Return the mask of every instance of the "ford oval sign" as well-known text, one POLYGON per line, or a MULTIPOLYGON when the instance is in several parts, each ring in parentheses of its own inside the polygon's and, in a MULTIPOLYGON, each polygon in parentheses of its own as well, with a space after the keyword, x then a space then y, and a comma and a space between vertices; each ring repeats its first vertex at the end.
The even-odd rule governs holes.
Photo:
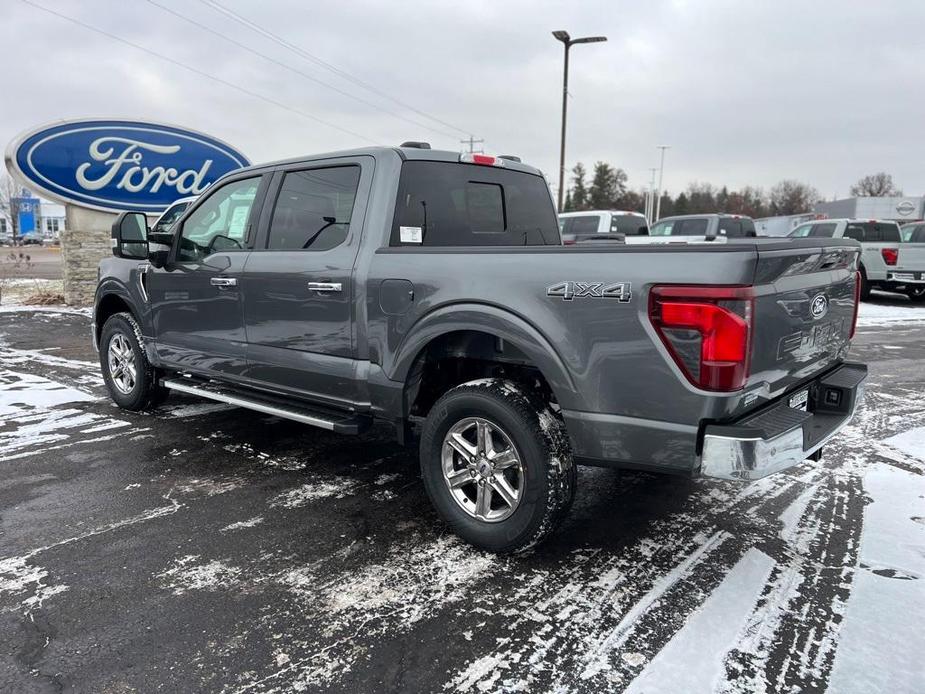
POLYGON ((213 182, 226 173, 250 165, 246 157, 225 143, 195 131, 157 123, 117 120, 81 120, 61 122, 26 132, 9 145, 6 155, 7 167, 25 185, 51 198, 105 211, 134 211, 153 213, 164 211, 176 198, 200 194, 213 182))

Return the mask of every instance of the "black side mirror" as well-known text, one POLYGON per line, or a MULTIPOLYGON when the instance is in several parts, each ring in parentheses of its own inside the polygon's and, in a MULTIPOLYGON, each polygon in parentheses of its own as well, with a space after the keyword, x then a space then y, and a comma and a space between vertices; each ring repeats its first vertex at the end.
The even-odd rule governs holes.
POLYGON ((147 236, 148 240, 148 253, 147 257, 151 265, 156 268, 160 268, 166 265, 171 247, 174 239, 174 233, 167 231, 150 231, 147 236))
POLYGON ((112 250, 114 256, 127 259, 144 260, 148 259, 147 222, 145 214, 134 212, 124 212, 117 217, 112 226, 112 250))

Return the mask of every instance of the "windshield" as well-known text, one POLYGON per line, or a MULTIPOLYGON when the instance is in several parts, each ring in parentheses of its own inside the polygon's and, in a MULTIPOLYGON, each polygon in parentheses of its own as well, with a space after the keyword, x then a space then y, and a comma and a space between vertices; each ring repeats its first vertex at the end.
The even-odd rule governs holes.
POLYGON ((154 225, 153 231, 162 232, 168 231, 190 205, 190 201, 176 202, 164 212, 154 225))
POLYGON ((791 232, 788 236, 792 238, 817 237, 832 237, 836 228, 836 223, 826 223, 824 224, 805 224, 798 227, 791 232))
POLYGON ((645 217, 631 214, 615 214, 611 216, 611 224, 610 231, 613 232, 621 233, 627 236, 646 235, 649 233, 645 217))
POLYGON ((592 234, 597 233, 600 219, 598 215, 584 215, 580 216, 566 217, 558 219, 561 233, 566 235, 587 234, 592 234))
POLYGON ((654 225, 650 230, 650 235, 655 236, 706 236, 709 222, 708 218, 686 218, 684 219, 665 220, 654 225))

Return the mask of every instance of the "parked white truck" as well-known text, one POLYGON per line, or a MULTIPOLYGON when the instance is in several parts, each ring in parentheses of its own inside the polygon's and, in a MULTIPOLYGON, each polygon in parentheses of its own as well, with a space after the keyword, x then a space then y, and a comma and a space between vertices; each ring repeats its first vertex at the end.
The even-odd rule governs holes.
POLYGON ((862 248, 860 271, 862 279, 861 293, 862 299, 868 299, 873 288, 905 294, 913 301, 925 301, 925 243, 903 242, 899 225, 893 220, 824 219, 801 225, 788 235, 793 238, 847 238, 857 240, 862 248))

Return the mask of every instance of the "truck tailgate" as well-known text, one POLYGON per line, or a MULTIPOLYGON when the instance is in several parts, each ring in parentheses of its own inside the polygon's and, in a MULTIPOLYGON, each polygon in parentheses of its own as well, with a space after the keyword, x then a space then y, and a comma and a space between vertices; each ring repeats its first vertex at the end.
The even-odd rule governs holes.
POLYGON ((847 245, 825 245, 813 248, 794 241, 790 249, 759 250, 755 276, 754 324, 749 385, 766 384, 772 397, 845 358, 855 317, 857 270, 859 247, 847 245))
POLYGON ((908 278, 915 281, 925 281, 925 243, 901 243, 898 247, 899 251, 897 263, 895 268, 889 268, 897 273, 914 273, 914 277, 908 278))

